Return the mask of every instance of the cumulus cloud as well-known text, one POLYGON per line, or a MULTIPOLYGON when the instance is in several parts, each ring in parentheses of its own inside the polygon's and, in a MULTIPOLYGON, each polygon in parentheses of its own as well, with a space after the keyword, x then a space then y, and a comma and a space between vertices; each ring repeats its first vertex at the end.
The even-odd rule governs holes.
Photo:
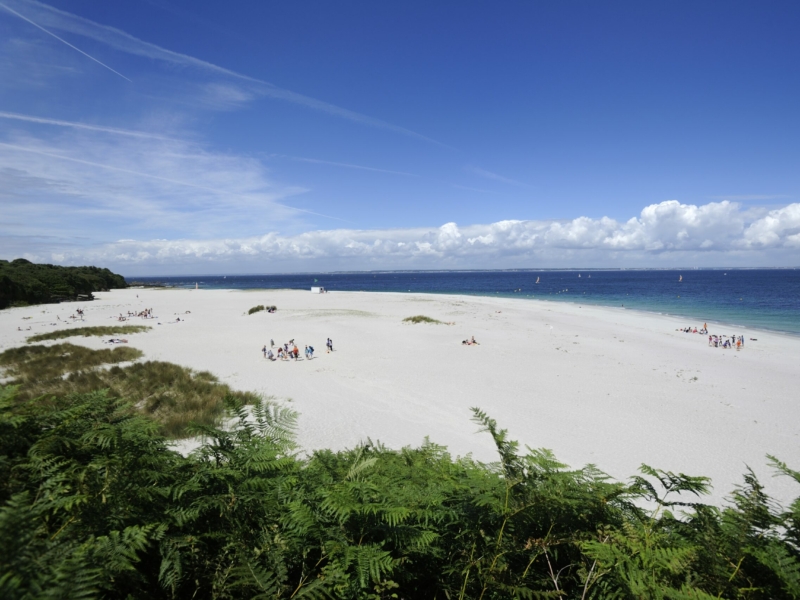
POLYGON ((456 268, 524 266, 662 265, 664 259, 680 264, 702 264, 704 255, 717 264, 746 266, 763 258, 765 249, 781 252, 786 260, 793 260, 800 245, 800 204, 793 204, 755 217, 736 204, 726 201, 698 206, 671 200, 647 206, 636 216, 624 222, 609 218, 580 217, 565 221, 523 221, 511 220, 460 227, 451 221, 439 227, 372 230, 340 229, 314 231, 293 235, 284 235, 274 232, 244 238, 124 240, 71 254, 59 249, 59 256, 39 257, 70 262, 91 262, 116 265, 123 270, 142 272, 148 267, 166 267, 177 273, 186 265, 204 265, 207 273, 222 265, 252 272, 265 272, 277 267, 305 270, 332 268, 456 268))

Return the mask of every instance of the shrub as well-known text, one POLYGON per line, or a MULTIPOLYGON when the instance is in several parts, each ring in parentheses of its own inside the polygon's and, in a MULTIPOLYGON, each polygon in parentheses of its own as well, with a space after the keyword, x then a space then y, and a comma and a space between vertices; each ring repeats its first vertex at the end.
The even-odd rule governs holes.
POLYGON ((413 324, 423 323, 442 324, 442 322, 427 316, 422 315, 419 315, 406 318, 402 321, 406 322, 415 323, 413 324))
MULTIPOLYGON (((186 458, 171 449, 152 421, 136 414, 131 405, 104 392, 71 395, 49 403, 17 401, 14 388, 0 388, 0 597, 11 600, 34 597, 106 598, 331 598, 340 599, 437 598, 499 600, 541 598, 753 599, 798 598, 798 500, 787 510, 772 502, 751 472, 723 510, 698 503, 708 480, 644 467, 628 484, 613 482, 596 468, 569 469, 544 449, 519 454, 517 444, 484 413, 474 409, 474 420, 492 437, 498 452, 497 464, 451 457, 443 447, 427 442, 418 448, 391 449, 369 442, 350 450, 299 455, 292 438, 297 415, 273 404, 259 403, 250 411, 234 400, 226 403, 234 424, 225 428, 197 427, 209 441, 186 458), (687 504, 674 500, 678 492, 696 498, 687 504)), ((800 482, 800 473, 771 458, 778 472, 800 482)))
POLYGON ((248 310, 248 315, 250 315, 260 311, 264 311, 266 306, 262 305, 257 305, 248 310))

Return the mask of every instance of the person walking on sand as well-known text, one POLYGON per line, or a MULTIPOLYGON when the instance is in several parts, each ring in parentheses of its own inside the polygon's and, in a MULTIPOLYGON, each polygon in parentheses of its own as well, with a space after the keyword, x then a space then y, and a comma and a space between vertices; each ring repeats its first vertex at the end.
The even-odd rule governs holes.
POLYGON ((327 348, 327 352, 329 353, 333 351, 333 343, 331 339, 332 338, 328 338, 326 344, 327 348))
POLYGON ((274 340, 272 339, 270 339, 270 348, 274 348, 274 340))
POLYGON ((267 348, 265 344, 263 348, 261 349, 265 359, 267 356, 267 348))

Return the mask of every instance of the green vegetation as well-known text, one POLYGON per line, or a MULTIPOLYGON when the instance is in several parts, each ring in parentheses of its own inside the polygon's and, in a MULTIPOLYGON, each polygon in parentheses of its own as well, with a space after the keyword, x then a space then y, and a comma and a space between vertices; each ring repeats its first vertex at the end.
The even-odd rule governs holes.
POLYGON ((442 324, 442 322, 427 316, 421 315, 409 317, 403 320, 404 322, 408 322, 416 324, 419 323, 425 323, 442 324))
POLYGON ((104 326, 84 327, 59 330, 32 336, 27 339, 28 343, 50 340, 62 339, 72 337, 107 336, 121 334, 133 334, 142 332, 152 329, 148 326, 134 325, 121 325, 119 326, 104 326))
POLYGON ((40 397, 61 397, 104 389, 113 397, 125 397, 140 411, 154 418, 159 425, 162 434, 173 438, 186 437, 188 424, 217 425, 224 411, 224 398, 229 397, 248 405, 258 401, 258 396, 252 393, 235 392, 208 372, 198 372, 170 363, 149 361, 122 367, 112 365, 141 358, 141 350, 124 346, 113 349, 94 350, 66 343, 51 346, 30 346, 11 349, 0 354, 0 365, 5 369, 5 376, 12 378, 12 384, 19 385, 17 400, 28 401, 40 397), (111 368, 96 368, 111 364, 111 368))
POLYGON ((66 374, 91 369, 103 365, 135 360, 141 357, 142 353, 137 349, 125 346, 112 349, 93 350, 86 347, 65 343, 50 346, 36 345, 9 349, 0 354, 0 365, 4 370, 4 376, 13 378, 15 384, 22 384, 24 389, 31 389, 31 394, 27 397, 33 397, 37 395, 34 390, 53 383, 53 380, 62 380, 66 374))
MULTIPOLYGON (((152 420, 136 414, 131 405, 104 392, 71 395, 48 402, 20 402, 13 387, 0 388, 0 595, 9 600, 44 597, 97 598, 179 598, 494 599, 745 599, 800 598, 800 499, 786 510, 770 499, 751 472, 723 510, 697 503, 708 480, 646 468, 627 484, 612 482, 593 466, 572 471, 543 449, 522 453, 493 420, 477 409, 473 418, 495 441, 500 461, 487 465, 468 459, 454 459, 434 443, 395 452, 373 443, 337 453, 325 450, 301 458, 293 442, 294 413, 262 402, 249 412, 238 401, 228 401, 235 424, 225 429, 195 427, 209 442, 187 458, 171 450, 152 420)), ((800 473, 771 458, 776 470, 800 483, 800 473)))
POLYGON ((269 312, 273 312, 277 310, 275 305, 271 306, 257 305, 248 310, 248 316, 257 312, 265 310, 269 312))
POLYGON ((128 287, 122 275, 114 274, 109 270, 91 266, 77 267, 65 267, 46 264, 35 264, 22 258, 11 261, 0 260, 0 310, 9 306, 57 302, 61 300, 75 300, 82 296, 90 299, 93 292, 128 287))

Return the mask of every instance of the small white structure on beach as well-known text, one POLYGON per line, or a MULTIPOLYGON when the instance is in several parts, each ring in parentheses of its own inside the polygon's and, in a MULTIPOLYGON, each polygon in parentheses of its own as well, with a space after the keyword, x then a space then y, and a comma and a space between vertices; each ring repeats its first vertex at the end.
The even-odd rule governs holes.
POLYGON ((325 288, 320 286, 321 287, 319 287, 313 286, 315 287, 311 287, 311 293, 319 294, 324 293, 326 292, 325 288))

